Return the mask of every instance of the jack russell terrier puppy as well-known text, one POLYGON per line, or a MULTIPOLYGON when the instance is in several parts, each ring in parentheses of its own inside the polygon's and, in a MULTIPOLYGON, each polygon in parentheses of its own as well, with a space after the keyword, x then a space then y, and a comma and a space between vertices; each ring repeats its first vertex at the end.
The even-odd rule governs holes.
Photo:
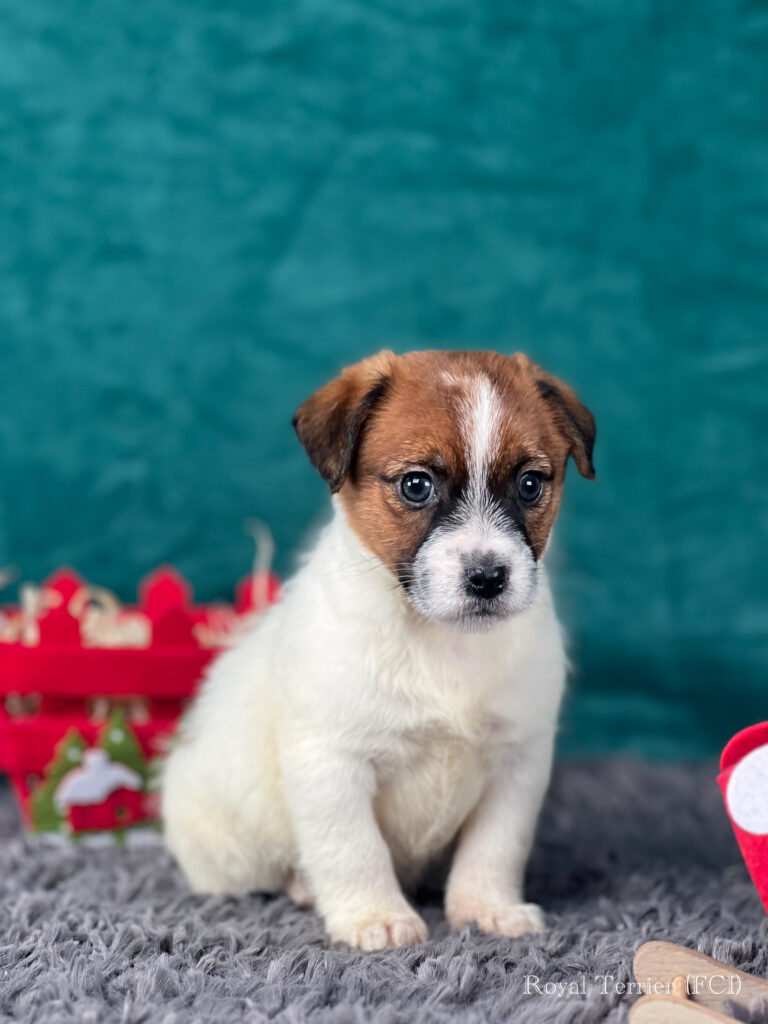
POLYGON ((369 951, 425 941, 428 929, 403 894, 429 867, 453 854, 444 897, 447 917, 457 929, 470 921, 486 932, 514 936, 543 929, 542 911, 523 900, 523 878, 537 817, 549 778, 555 728, 566 672, 566 656, 542 561, 561 497, 568 456, 591 480, 595 421, 571 389, 520 354, 424 351, 398 356, 386 350, 347 369, 303 403, 293 421, 301 443, 334 495, 332 521, 283 596, 242 641, 215 661, 165 766, 162 798, 167 842, 197 892, 236 894, 285 890, 300 904, 318 908, 330 938, 369 951))

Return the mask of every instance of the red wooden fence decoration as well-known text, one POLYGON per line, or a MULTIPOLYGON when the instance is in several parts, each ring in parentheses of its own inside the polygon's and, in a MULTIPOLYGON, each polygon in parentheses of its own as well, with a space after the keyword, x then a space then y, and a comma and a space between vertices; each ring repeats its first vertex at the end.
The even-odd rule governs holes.
MULTIPOLYGON (((147 763, 164 752, 182 709, 195 691, 205 666, 216 654, 215 643, 225 643, 239 615, 246 621, 267 596, 269 604, 280 598, 280 583, 272 573, 239 581, 234 609, 220 605, 194 605, 191 585, 171 566, 161 566, 141 581, 138 605, 116 609, 116 616, 146 615, 152 627, 150 646, 118 647, 83 646, 78 605, 84 610, 87 602, 71 601, 88 584, 72 569, 61 569, 46 580, 37 595, 39 609, 31 601, 25 611, 28 628, 22 638, 0 640, 0 771, 8 772, 28 826, 51 820, 50 809, 32 813, 35 792, 42 793, 60 744, 66 736, 79 735, 81 744, 92 747, 103 733, 105 709, 113 714, 125 707, 127 730, 132 731, 147 763), (133 705, 143 708, 141 717, 131 718, 133 705)), ((86 822, 102 824, 111 817, 100 812, 72 818, 67 827, 77 829, 86 822)), ((5 606, 3 610, 10 622, 22 619, 20 608, 5 606)), ((146 792, 146 806, 157 808, 146 792)))

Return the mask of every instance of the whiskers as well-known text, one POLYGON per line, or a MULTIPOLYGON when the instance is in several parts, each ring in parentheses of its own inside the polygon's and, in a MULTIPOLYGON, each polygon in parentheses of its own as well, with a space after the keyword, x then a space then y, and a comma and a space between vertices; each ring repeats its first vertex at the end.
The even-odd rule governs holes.
POLYGON ((418 581, 418 575, 414 568, 413 563, 409 562, 396 562, 393 568, 395 574, 397 578, 398 584, 407 588, 418 581))
POLYGON ((326 571, 326 575, 336 579, 353 579, 362 576, 368 576, 378 572, 384 571, 384 565, 374 556, 362 558, 354 562, 344 563, 332 569, 326 571))
POLYGON ((386 566, 376 555, 366 555, 359 559, 351 562, 347 562, 327 571, 327 576, 335 580, 352 581, 362 578, 369 578, 375 575, 380 575, 383 586, 389 592, 395 592, 409 587, 417 581, 417 576, 413 567, 412 563, 403 561, 394 563, 391 567, 386 566))

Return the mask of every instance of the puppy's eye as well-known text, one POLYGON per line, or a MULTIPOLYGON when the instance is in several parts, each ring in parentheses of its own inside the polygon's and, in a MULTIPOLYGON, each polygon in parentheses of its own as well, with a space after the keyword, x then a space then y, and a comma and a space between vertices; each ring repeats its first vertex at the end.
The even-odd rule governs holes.
POLYGON ((541 475, 535 472, 529 471, 522 474, 517 483, 517 496, 522 503, 527 506, 532 506, 536 504, 541 497, 543 490, 543 481, 541 475))
POLYGON ((423 505, 431 498, 434 492, 434 483, 431 477, 425 471, 412 471, 403 476, 400 487, 403 497, 410 503, 416 505, 423 505))

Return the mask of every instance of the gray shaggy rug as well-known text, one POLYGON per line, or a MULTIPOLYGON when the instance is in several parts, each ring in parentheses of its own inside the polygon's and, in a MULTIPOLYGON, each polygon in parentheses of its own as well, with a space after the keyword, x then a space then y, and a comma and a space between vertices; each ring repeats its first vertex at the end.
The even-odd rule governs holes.
MULTIPOLYGON (((618 983, 629 981, 632 954, 643 939, 662 938, 682 942, 749 971, 768 976, 768 921, 739 856, 714 782, 715 766, 651 765, 624 759, 562 765, 555 776, 530 870, 528 895, 548 909, 549 932, 533 939, 508 940, 448 929, 436 894, 420 894, 419 901, 432 932, 425 946, 376 955, 326 946, 319 918, 295 908, 286 898, 200 898, 190 894, 174 864, 161 848, 103 849, 50 845, 21 838, 7 790, 0 801, 0 1012, 2 1020, 191 1024, 195 1022, 378 1022, 588 1022, 625 1020, 633 997, 620 994, 618 983), (583 992, 564 992, 553 983, 575 981, 583 992)), ((752 1007, 741 1020, 768 1021, 764 1008, 752 1007)))

